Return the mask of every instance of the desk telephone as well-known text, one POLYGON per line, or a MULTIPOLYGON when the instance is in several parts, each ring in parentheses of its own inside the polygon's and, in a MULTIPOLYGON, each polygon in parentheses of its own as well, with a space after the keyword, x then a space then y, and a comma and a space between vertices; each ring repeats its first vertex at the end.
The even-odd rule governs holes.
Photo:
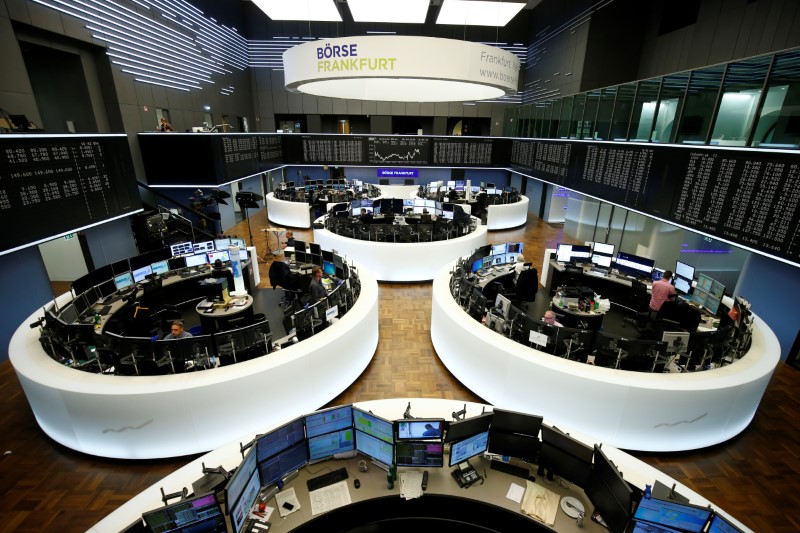
POLYGON ((452 471, 451 474, 461 488, 468 488, 473 484, 479 480, 483 480, 483 479, 469 462, 467 461, 458 464, 455 470, 452 471))

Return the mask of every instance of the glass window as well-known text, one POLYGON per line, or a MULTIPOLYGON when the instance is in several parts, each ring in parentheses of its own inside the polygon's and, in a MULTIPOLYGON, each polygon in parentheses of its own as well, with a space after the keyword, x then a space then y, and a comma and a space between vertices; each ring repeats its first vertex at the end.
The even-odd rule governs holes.
POLYGON ((753 136, 752 145, 756 146, 782 148, 797 148, 800 144, 800 51, 795 50, 781 53, 776 55, 774 64, 768 81, 767 92, 753 136))
POLYGON ((503 135, 507 137, 512 136, 516 136, 515 123, 516 122, 515 118, 519 112, 519 108, 514 108, 512 109, 506 109, 504 116, 504 122, 503 135))
POLYGON ((580 138, 593 139, 597 136, 595 119, 597 114, 601 91, 599 89, 588 92, 586 95, 586 101, 585 105, 582 130, 584 131, 584 135, 580 138))
POLYGON ((726 74, 721 98, 711 138, 710 144, 716 145, 745 146, 756 115, 756 111, 772 58, 771 54, 730 63, 726 74))
POLYGON ((636 97, 629 130, 630 141, 649 142, 650 138, 650 134, 653 127, 661 82, 660 78, 639 81, 638 90, 636 97))
POLYGON ((533 104, 532 114, 533 124, 533 134, 530 136, 537 138, 541 137, 541 130, 543 122, 543 103, 539 102, 533 104))
POLYGON ((557 136, 559 138, 568 138, 569 134, 569 128, 571 117, 573 102, 573 96, 570 96, 562 98, 562 106, 559 125, 559 128, 557 136))
POLYGON ((684 101, 689 79, 689 71, 668 76, 663 77, 661 92, 656 119, 656 124, 651 138, 652 142, 669 143, 674 142, 676 118, 679 116, 681 107, 684 101))
POLYGON ((559 125, 559 118, 562 106, 562 99, 555 99, 552 104, 550 126, 549 130, 546 135, 547 138, 557 138, 558 131, 559 125))
POLYGON ((595 136, 596 140, 607 140, 609 137, 609 131, 617 90, 617 86, 604 88, 601 95, 598 110, 596 121, 595 136))
POLYGON ((676 143, 699 144, 704 144, 710 127, 712 113, 715 106, 724 71, 726 65, 718 65, 692 72, 676 139, 676 143))
POLYGON ((521 137, 525 137, 529 136, 529 132, 531 127, 531 116, 530 118, 531 111, 530 106, 525 106, 520 109, 520 112, 518 118, 519 125, 518 126, 518 132, 517 136, 521 137))
POLYGON ((580 138, 581 131, 578 129, 583 127, 583 114, 585 105, 586 97, 585 93, 575 95, 573 104, 572 117, 570 123, 569 134, 569 138, 573 139, 580 138))
POLYGON ((543 103, 542 125, 540 137, 547 138, 550 130, 551 124, 551 119, 553 107, 553 100, 549 100, 543 103))
POLYGON ((611 128, 610 140, 618 140, 622 141, 627 140, 627 135, 631 111, 636 90, 636 83, 632 82, 618 87, 618 92, 614 109, 611 128))

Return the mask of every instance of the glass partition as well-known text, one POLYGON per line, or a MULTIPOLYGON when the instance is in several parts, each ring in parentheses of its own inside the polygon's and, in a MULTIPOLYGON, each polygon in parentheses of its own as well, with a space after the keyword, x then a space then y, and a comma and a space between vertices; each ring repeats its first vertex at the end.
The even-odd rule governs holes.
POLYGON ((766 94, 752 138, 752 146, 780 148, 797 148, 800 144, 800 51, 797 50, 776 54, 773 67, 768 81, 766 94))
POLYGON ((584 110, 583 124, 584 124, 583 130, 588 133, 579 138, 591 139, 595 139, 597 135, 596 126, 596 119, 601 92, 599 89, 588 92, 586 96, 586 102, 584 110))
POLYGON ((711 120, 716 103, 725 69, 725 65, 718 65, 704 69, 693 71, 690 79, 684 109, 680 120, 678 133, 676 139, 676 143, 697 144, 704 144, 710 128, 711 120))
POLYGON ((689 79, 689 72, 684 72, 664 77, 662 83, 661 94, 658 107, 655 127, 652 134, 651 141, 662 143, 673 143, 676 130, 675 126, 683 105, 689 79))
POLYGON ((727 70, 711 139, 709 144, 716 145, 745 146, 756 116, 756 111, 771 62, 771 56, 762 56, 729 64, 727 70))
POLYGON ((585 106, 586 94, 579 94, 574 96, 572 116, 570 123, 568 138, 573 139, 581 138, 583 127, 583 114, 585 106))
POLYGON ((610 137, 610 140, 622 141, 627 140, 627 135, 631 112, 636 91, 636 82, 619 86, 613 114, 610 137))
POLYGON ((638 89, 633 110, 629 132, 629 137, 631 141, 644 142, 649 142, 657 108, 657 104, 661 83, 661 78, 653 78, 655 79, 644 80, 639 82, 638 89))
POLYGON ((573 96, 570 96, 562 98, 562 106, 559 124, 559 128, 556 137, 564 139, 569 137, 569 128, 571 117, 574 98, 573 96))
POLYGON ((617 86, 604 88, 601 95, 597 114, 595 132, 595 139, 600 140, 608 140, 609 136, 609 132, 617 91, 617 86))
POLYGON ((553 102, 552 100, 547 100, 549 101, 544 102, 543 114, 542 119, 541 136, 545 138, 549 137, 552 122, 553 102))

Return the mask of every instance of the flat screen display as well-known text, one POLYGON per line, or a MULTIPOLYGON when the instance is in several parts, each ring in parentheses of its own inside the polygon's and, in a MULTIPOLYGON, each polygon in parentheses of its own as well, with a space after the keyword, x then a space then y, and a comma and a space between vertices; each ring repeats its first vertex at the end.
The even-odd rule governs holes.
POLYGON ((393 422, 386 420, 366 411, 353 407, 353 416, 354 426, 356 430, 366 433, 388 443, 394 443, 393 426, 393 422))
POLYGON ((215 239, 214 242, 214 246, 216 250, 218 250, 227 249, 230 245, 231 239, 229 238, 225 238, 221 239, 215 239))
POLYGON ((542 425, 543 417, 538 415, 534 415, 501 409, 494 409, 491 428, 495 431, 520 434, 538 437, 542 425))
POLYGON ((190 268, 204 265, 208 264, 208 257, 206 253, 198 253, 185 258, 186 263, 186 267, 190 268))
POLYGON ((313 413, 305 416, 305 420, 306 434, 309 439, 318 435, 329 433, 346 428, 352 428, 353 422, 352 405, 345 405, 313 413))
POLYGON ((676 261, 676 265, 675 274, 688 280, 691 281, 694 277, 695 268, 694 267, 679 261, 676 261))
POLYGON ((459 421, 451 422, 446 433, 445 442, 449 442, 461 440, 467 437, 475 435, 489 429, 491 423, 493 418, 493 413, 489 412, 476 416, 464 419, 459 421))
POLYGON ((147 276, 152 274, 152 267, 149 265, 138 269, 132 272, 133 279, 136 284, 144 280, 147 276))
POLYGON ((288 474, 305 466, 308 462, 308 450, 305 440, 263 461, 259 461, 259 472, 262 485, 267 486, 276 483, 288 474))
POLYGON ((181 242, 183 243, 172 244, 170 247, 171 253, 173 257, 177 256, 186 255, 194 253, 193 248, 192 242, 181 242))
POLYGON ((411 420, 401 420, 397 421, 397 440, 403 440, 436 439, 441 439, 443 435, 444 419, 413 419, 411 420))
POLYGON ((593 252, 595 253, 613 256, 615 251, 615 245, 611 244, 604 243, 598 242, 593 242, 593 252))
POLYGON ((230 256, 229 251, 225 250, 220 251, 212 251, 207 254, 209 263, 214 264, 217 259, 218 259, 224 263, 230 261, 230 256))
MULTIPOLYGON (((257 484, 255 491, 252 495, 252 499, 247 506, 248 510, 253 503, 261 487, 260 482, 258 477, 256 455, 255 451, 251 450, 231 477, 225 488, 225 501, 228 502, 226 509, 233 519, 233 510, 246 490, 251 493, 250 483, 251 485, 254 474, 257 484)), ((249 500, 250 493, 244 499, 249 500)))
POLYGON ((591 256, 591 248, 588 246, 564 244, 558 244, 556 252, 556 258, 558 262, 568 262, 575 261, 580 262, 585 259, 589 259, 591 256))
POLYGON ((677 276, 674 280, 674 284, 677 291, 683 294, 688 294, 691 289, 691 283, 685 279, 677 276))
POLYGON ((444 445, 440 442, 410 441, 398 441, 395 446, 395 464, 399 467, 443 467, 444 445))
POLYGON ((223 533, 227 531, 225 520, 222 512, 214 494, 208 494, 189 499, 152 511, 143 514, 143 519, 151 531, 199 531, 213 533, 223 533))
POLYGON ((707 533, 742 533, 740 529, 732 524, 726 519, 720 515, 716 514, 715 515, 712 520, 707 533))
POLYGON ((114 284, 118 292, 130 287, 134 284, 133 277, 131 272, 125 272, 125 273, 114 276, 114 284))
POLYGON ((484 453, 488 450, 489 436, 489 430, 485 431, 462 440, 458 441, 452 443, 450 449, 449 466, 453 467, 471 458, 484 453))
POLYGON ((280 452, 304 440, 305 438, 305 430, 302 416, 262 435, 256 442, 256 452, 259 462, 263 461, 280 452))
POLYGON ((193 253, 208 252, 214 251, 215 247, 214 240, 210 241, 200 242, 193 244, 193 253))
POLYGON ((356 450, 366 455, 376 461, 385 465, 391 465, 394 457, 394 445, 390 443, 358 430, 355 431, 356 450))
POLYGON ((164 275, 168 273, 170 269, 168 260, 164 260, 151 264, 151 270, 153 274, 164 275))
POLYGON ((708 508, 666 500, 652 498, 648 499, 642 498, 634 514, 633 519, 673 528, 689 533, 700 533, 704 531, 713 511, 708 508))
POLYGON ((333 457, 336 454, 351 451, 355 449, 355 444, 354 431, 352 427, 308 438, 309 457, 309 461, 316 461, 333 457))
POLYGON ((650 278, 655 264, 654 260, 618 251, 616 261, 616 268, 621 272, 636 276, 644 276, 650 278))
POLYGON ((504 244, 498 244, 492 245, 491 250, 491 255, 496 255, 503 254, 507 253, 507 243, 502 243, 504 244))
POLYGON ((322 263, 323 274, 333 277, 336 273, 336 268, 334 263, 332 262, 323 260, 322 263))
POLYGON ((607 268, 611 268, 612 257, 608 255, 604 255, 596 253, 592 253, 591 260, 592 264, 602 267, 607 268))

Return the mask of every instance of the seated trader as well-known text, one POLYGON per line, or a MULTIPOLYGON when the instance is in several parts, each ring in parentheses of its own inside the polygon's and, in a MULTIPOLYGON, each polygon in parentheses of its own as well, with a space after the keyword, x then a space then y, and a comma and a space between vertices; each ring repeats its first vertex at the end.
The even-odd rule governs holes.
POLYGON ((520 254, 517 257, 517 262, 514 267, 514 282, 516 283, 521 273, 528 268, 524 266, 525 260, 524 255, 520 254))
POLYGON ((327 291, 321 281, 323 274, 322 269, 318 266, 314 266, 312 269, 312 279, 309 286, 309 291, 311 298, 311 302, 313 303, 327 296, 327 291))
POLYGON ((667 269, 663 275, 662 279, 653 283, 652 288, 652 294, 649 306, 652 311, 659 311, 664 303, 668 300, 676 298, 677 293, 675 287, 670 283, 673 273, 667 269))
POLYGON ((552 325, 559 327, 564 327, 561 323, 556 320, 556 314, 551 310, 547 310, 542 319, 544 323, 552 325))
POLYGON ((421 216, 421 222, 426 223, 431 223, 432 221, 432 217, 431 215, 426 208, 423 208, 423 210, 421 216))
POLYGON ((171 333, 167 334, 164 338, 164 340, 172 340, 177 339, 190 338, 194 336, 189 332, 184 330, 184 322, 181 320, 177 320, 171 323, 171 333))
POLYGON ((292 247, 292 249, 295 245, 295 239, 293 233, 294 232, 290 230, 288 231, 287 231, 285 235, 287 240, 283 242, 283 248, 292 247))
POLYGON ((373 220, 373 215, 366 210, 365 208, 361 208, 361 213, 359 217, 358 218, 360 223, 364 224, 368 224, 372 222, 373 220))

